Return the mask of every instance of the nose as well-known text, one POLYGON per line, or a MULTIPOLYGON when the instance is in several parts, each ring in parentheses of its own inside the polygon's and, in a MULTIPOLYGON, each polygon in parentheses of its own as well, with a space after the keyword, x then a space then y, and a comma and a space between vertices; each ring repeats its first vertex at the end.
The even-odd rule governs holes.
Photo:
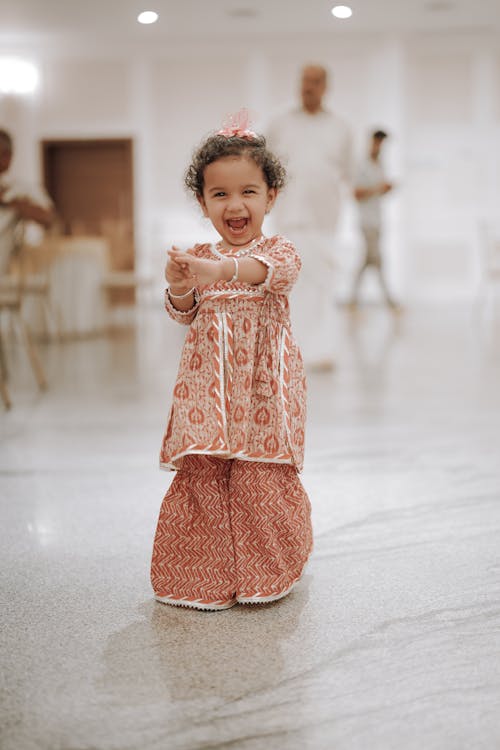
POLYGON ((235 193, 230 195, 228 200, 227 207, 228 211, 235 212, 239 210, 243 207, 243 202, 242 197, 239 193, 235 193))

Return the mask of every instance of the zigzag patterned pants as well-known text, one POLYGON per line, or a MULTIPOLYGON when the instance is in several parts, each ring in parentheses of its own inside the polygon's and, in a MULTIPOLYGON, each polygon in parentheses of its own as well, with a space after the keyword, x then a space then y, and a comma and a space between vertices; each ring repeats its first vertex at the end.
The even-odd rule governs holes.
POLYGON ((188 455, 183 460, 182 468, 176 474, 161 506, 154 543, 151 570, 151 581, 156 596, 189 602, 228 602, 232 600, 247 599, 256 601, 283 596, 300 577, 312 547, 312 534, 309 500, 294 467, 289 465, 222 459, 206 455, 188 455))

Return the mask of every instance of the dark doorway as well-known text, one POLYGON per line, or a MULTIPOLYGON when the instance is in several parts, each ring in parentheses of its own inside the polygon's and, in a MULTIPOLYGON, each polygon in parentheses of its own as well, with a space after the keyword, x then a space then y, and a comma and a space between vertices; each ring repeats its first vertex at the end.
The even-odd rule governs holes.
POLYGON ((134 270, 133 177, 133 148, 131 139, 103 139, 93 140, 46 140, 42 141, 44 178, 45 185, 54 202, 63 233, 70 235, 96 235, 105 237, 109 241, 110 253, 110 270, 134 270))

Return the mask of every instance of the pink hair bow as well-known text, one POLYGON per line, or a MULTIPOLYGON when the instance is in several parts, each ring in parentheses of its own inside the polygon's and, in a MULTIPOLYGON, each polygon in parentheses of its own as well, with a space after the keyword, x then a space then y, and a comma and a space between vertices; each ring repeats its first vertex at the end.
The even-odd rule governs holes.
POLYGON ((223 123, 223 128, 217 132, 217 135, 221 135, 227 137, 237 137, 250 140, 257 137, 257 134, 248 127, 250 123, 249 113, 246 108, 243 108, 233 115, 228 115, 223 123))

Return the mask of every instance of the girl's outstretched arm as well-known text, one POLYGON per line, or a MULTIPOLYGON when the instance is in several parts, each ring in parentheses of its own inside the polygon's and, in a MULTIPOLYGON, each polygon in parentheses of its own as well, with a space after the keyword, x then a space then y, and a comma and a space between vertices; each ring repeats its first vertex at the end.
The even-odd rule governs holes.
POLYGON ((185 274, 185 278, 193 280, 193 284, 202 286, 213 284, 219 281, 238 281, 255 285, 261 284, 265 281, 268 272, 266 266, 257 259, 247 257, 243 258, 228 257, 221 260, 213 260, 200 258, 188 253, 182 253, 173 250, 168 253, 172 260, 185 274))

